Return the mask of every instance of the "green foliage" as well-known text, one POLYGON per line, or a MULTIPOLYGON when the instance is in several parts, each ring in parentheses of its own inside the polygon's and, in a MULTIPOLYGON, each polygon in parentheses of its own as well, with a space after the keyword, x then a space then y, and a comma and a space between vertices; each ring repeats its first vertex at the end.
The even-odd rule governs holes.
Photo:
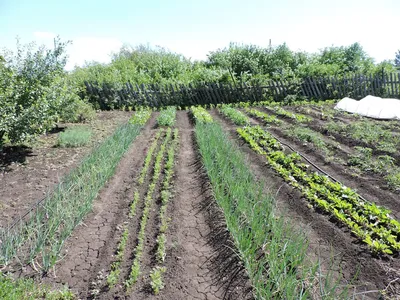
POLYGON ((315 148, 320 150, 327 156, 331 156, 332 152, 327 145, 324 140, 322 134, 321 134, 310 129, 305 127, 293 126, 288 127, 290 128, 285 129, 285 133, 289 135, 291 137, 306 143, 311 143, 315 148))
POLYGON ((134 115, 131 117, 130 122, 132 124, 136 124, 144 126, 150 118, 152 113, 152 111, 151 110, 147 108, 143 108, 143 109, 136 111, 134 115))
MULTIPOLYGON (((312 266, 307 265, 306 258, 307 242, 304 235, 296 230, 276 214, 274 207, 274 199, 271 193, 263 191, 262 184, 256 180, 246 164, 246 160, 242 152, 232 143, 219 125, 215 123, 208 124, 198 123, 196 127, 196 136, 203 163, 212 187, 215 199, 224 214, 227 228, 235 244, 235 252, 240 258, 252 285, 255 299, 310 299, 310 292, 306 287, 306 282, 313 282, 314 275, 312 266)), ((329 282, 325 286, 321 286, 321 292, 325 297, 332 296, 324 290, 329 287, 329 282)))
POLYGON ((176 114, 176 108, 172 106, 169 107, 160 111, 160 113, 157 119, 158 126, 167 126, 169 127, 174 126, 175 122, 176 114))
POLYGON ((47 49, 43 46, 36 48, 34 43, 23 46, 17 41, 17 53, 5 50, 2 54, 3 61, 0 65, 0 144, 4 137, 14 143, 19 143, 30 139, 51 129, 59 120, 75 121, 93 114, 89 107, 85 107, 78 95, 78 90, 71 85, 64 71, 64 67, 66 63, 66 47, 69 42, 61 42, 58 37, 54 42, 54 49, 47 49), (78 106, 81 106, 78 113, 78 106))
POLYGON ((354 167, 355 167, 364 172, 371 172, 376 174, 383 175, 386 182, 389 188, 396 191, 400 190, 400 169, 395 163, 395 159, 389 155, 385 155, 373 156, 373 150, 369 148, 357 146, 354 149, 354 153, 350 154, 348 158, 348 165, 354 167))
POLYGON ((370 248, 374 253, 389 254, 397 255, 400 250, 400 244, 396 238, 400 233, 400 222, 390 216, 390 211, 373 203, 368 202, 351 189, 346 187, 324 175, 309 170, 309 166, 301 162, 301 156, 295 152, 288 154, 284 152, 281 144, 266 131, 258 126, 240 128, 237 130, 239 134, 251 147, 254 151, 265 156, 269 165, 286 181, 294 187, 300 190, 307 199, 316 206, 332 215, 339 221, 347 225, 352 231, 357 236, 370 246, 370 248))
POLYGON ((400 138, 392 132, 386 128, 384 124, 380 123, 376 123, 365 119, 361 119, 360 121, 354 122, 348 125, 342 122, 338 122, 330 121, 324 125, 325 130, 329 133, 334 133, 343 135, 351 138, 359 142, 367 145, 379 151, 390 153, 397 153, 397 148, 400 144, 400 138))
POLYGON ((90 141, 90 139, 92 134, 91 129, 85 126, 75 126, 70 128, 69 128, 64 131, 59 133, 58 142, 58 146, 63 147, 77 147, 86 146, 90 141))
POLYGON ((192 106, 190 109, 190 111, 195 120, 196 123, 212 123, 213 121, 212 117, 203 107, 197 106, 198 107, 192 106))
POLYGON ((15 300, 33 300, 37 299, 60 300, 71 300, 76 299, 73 293, 66 288, 66 286, 63 290, 55 291, 51 291, 48 287, 40 285, 35 284, 32 279, 20 279, 14 280, 10 277, 0 272, 0 299, 15 300))
MULTIPOLYGON (((134 250, 135 257, 133 261, 128 279, 124 283, 128 290, 132 285, 136 283, 140 275, 140 269, 143 250, 145 243, 146 228, 151 207, 153 203, 153 196, 162 171, 162 166, 165 152, 168 144, 170 144, 171 136, 172 131, 170 127, 166 131, 166 135, 162 143, 154 161, 154 170, 153 174, 144 202, 144 206, 142 215, 139 223, 140 228, 138 236, 138 243, 134 250)), ((174 139, 176 136, 174 134, 174 139)))
POLYGON ((394 65, 398 68, 400 68, 400 50, 398 50, 395 54, 394 65))
POLYGON ((106 85, 113 88, 121 88, 128 82, 139 85, 144 84, 159 84, 163 85, 172 84, 184 84, 204 82, 229 82, 230 78, 228 72, 220 68, 214 67, 207 67, 203 62, 192 62, 181 55, 169 51, 158 46, 154 49, 141 45, 134 48, 127 46, 123 46, 118 53, 114 54, 110 64, 102 64, 94 62, 90 63, 83 67, 78 67, 72 72, 71 76, 77 87, 84 91, 84 81, 95 82, 101 85, 106 85))
POLYGON ((151 272, 150 271, 151 284, 150 282, 153 291, 155 295, 158 295, 160 291, 160 290, 164 288, 164 284, 162 280, 162 274, 166 272, 166 268, 157 266, 158 267, 153 268, 151 272))
POLYGON ((232 121, 234 124, 239 125, 246 125, 250 124, 250 120, 241 112, 233 108, 226 105, 224 105, 220 108, 219 109, 220 113, 221 113, 232 121))

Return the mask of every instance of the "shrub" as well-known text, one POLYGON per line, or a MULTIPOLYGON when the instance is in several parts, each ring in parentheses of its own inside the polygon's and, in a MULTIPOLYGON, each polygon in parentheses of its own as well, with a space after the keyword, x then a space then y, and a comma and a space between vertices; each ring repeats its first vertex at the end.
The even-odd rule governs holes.
POLYGON ((0 54, 2 58, 0 64, 0 143, 6 138, 12 143, 20 143, 33 138, 51 129, 59 120, 78 121, 83 118, 93 117, 93 113, 88 105, 78 98, 78 89, 71 84, 64 70, 66 62, 65 50, 68 43, 61 42, 58 37, 54 42, 54 49, 47 49, 43 46, 37 48, 34 43, 22 46, 17 41, 17 53, 5 50, 0 54))

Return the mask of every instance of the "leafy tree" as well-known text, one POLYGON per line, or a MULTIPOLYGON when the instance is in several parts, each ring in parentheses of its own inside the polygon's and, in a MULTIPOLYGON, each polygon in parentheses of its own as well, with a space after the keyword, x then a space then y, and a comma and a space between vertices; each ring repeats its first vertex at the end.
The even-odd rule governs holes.
POLYGON ((53 49, 47 49, 43 46, 36 48, 36 44, 21 45, 18 40, 16 53, 7 50, 3 50, 0 70, 0 143, 6 138, 13 143, 23 142, 52 128, 56 122, 67 116, 64 112, 73 104, 80 102, 77 92, 68 82, 64 69, 67 57, 65 53, 68 42, 61 42, 60 38, 55 38, 53 49))
POLYGON ((400 50, 398 50, 395 55, 395 58, 394 63, 397 68, 400 68, 400 50))

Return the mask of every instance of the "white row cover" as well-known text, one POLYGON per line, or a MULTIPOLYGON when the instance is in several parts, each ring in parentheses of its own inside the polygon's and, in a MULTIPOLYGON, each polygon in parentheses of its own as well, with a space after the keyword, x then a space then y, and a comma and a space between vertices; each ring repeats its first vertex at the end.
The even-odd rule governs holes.
POLYGON ((342 110, 351 113, 360 114, 358 115, 379 119, 400 119, 400 100, 396 99, 376 97, 369 95, 359 101, 346 97, 339 101, 335 107, 335 109, 342 110))

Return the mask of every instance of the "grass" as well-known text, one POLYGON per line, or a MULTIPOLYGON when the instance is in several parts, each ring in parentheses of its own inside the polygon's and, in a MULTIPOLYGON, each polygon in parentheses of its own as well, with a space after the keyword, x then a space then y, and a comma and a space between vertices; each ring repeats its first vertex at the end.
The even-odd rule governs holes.
POLYGON ((79 147, 86 146, 90 141, 92 135, 92 131, 86 126, 75 126, 65 130, 64 132, 60 132, 58 138, 57 145, 61 147, 79 147))
POLYGON ((0 265, 6 265, 18 255, 18 260, 22 263, 30 262, 34 269, 47 271, 60 259, 60 255, 64 242, 70 235, 75 228, 92 208, 92 203, 99 191, 113 174, 122 156, 128 149, 135 138, 139 135, 142 126, 127 124, 119 127, 115 132, 83 159, 79 166, 63 178, 62 182, 56 186, 55 190, 46 197, 42 204, 32 211, 28 216, 26 222, 21 222, 13 228, 0 231, 0 265))
POLYGON ((253 294, 256 299, 307 299, 310 295, 304 287, 308 281, 312 280, 315 269, 305 264, 305 257, 308 243, 303 234, 296 231, 274 212, 274 199, 272 195, 264 192, 259 182, 257 182, 246 164, 244 156, 237 147, 233 145, 218 124, 196 124, 196 136, 203 163, 212 186, 215 199, 225 215, 226 225, 231 234, 233 240, 253 287, 253 294))
POLYGON ((66 288, 66 286, 63 290, 55 291, 51 291, 48 287, 40 285, 36 285, 32 279, 21 279, 13 280, 10 276, 5 275, 0 272, 0 299, 15 300, 33 300, 37 299, 60 300, 69 300, 76 299, 73 293, 66 288))

